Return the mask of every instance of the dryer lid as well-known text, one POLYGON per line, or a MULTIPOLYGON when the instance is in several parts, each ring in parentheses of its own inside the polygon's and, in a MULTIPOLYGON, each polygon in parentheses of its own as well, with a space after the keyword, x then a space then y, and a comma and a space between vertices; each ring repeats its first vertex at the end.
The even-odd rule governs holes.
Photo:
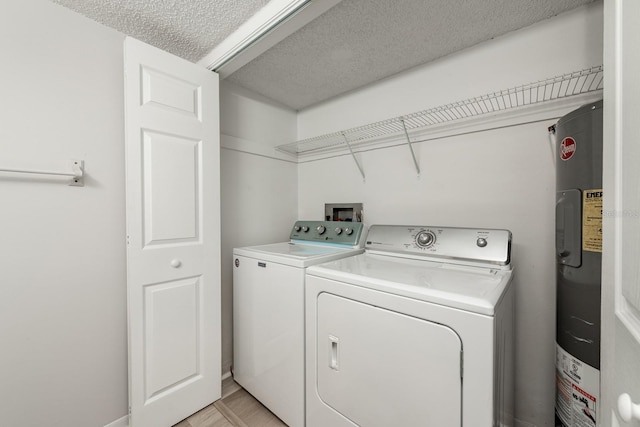
POLYGON ((372 253, 366 253, 307 268, 307 274, 416 299, 486 315, 493 316, 496 308, 511 282, 512 271, 479 267, 463 266, 445 263, 386 256, 372 253))

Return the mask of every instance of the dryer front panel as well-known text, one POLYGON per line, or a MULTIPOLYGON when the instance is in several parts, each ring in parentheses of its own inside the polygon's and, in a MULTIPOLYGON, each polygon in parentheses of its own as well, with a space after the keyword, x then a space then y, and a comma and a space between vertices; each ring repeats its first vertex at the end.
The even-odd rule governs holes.
POLYGON ((317 341, 316 345, 317 395, 328 406, 356 425, 371 427, 406 426, 461 426, 461 371, 462 343, 454 330, 446 326, 328 293, 324 292, 317 297, 317 341))

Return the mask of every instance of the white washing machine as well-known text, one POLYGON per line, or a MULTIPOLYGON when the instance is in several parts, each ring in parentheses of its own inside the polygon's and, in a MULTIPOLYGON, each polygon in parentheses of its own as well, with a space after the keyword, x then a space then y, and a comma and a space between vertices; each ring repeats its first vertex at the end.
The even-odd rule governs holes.
POLYGON ((513 426, 513 356, 514 291, 511 285, 510 245, 511 233, 507 230, 375 225, 370 227, 363 254, 307 268, 306 284, 306 373, 307 427, 386 427, 390 426, 477 427, 513 426))
POLYGON ((292 229, 289 242, 234 249, 233 292, 233 329, 234 349, 233 376, 237 382, 290 427, 301 427, 305 425, 304 348, 304 292, 305 270, 308 266, 356 255, 363 252, 365 230, 362 223, 322 221, 297 221, 292 229))

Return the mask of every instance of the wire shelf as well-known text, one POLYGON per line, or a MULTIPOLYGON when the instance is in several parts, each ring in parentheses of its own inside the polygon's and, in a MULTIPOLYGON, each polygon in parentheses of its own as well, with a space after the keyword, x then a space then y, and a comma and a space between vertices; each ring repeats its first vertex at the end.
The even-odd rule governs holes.
POLYGON ((455 121, 513 109, 597 91, 603 89, 603 66, 598 66, 524 85, 484 95, 373 123, 341 131, 318 136, 275 147, 281 151, 296 155, 320 153, 327 150, 360 146, 366 142, 395 134, 408 136, 407 131, 422 129, 455 121))

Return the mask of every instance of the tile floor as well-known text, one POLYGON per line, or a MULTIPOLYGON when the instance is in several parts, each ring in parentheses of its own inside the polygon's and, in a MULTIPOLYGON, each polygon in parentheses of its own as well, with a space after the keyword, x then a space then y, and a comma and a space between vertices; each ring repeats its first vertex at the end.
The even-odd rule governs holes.
POLYGON ((223 380, 222 391, 222 398, 186 419, 175 425, 174 427, 288 427, 259 402, 230 378, 223 380))

